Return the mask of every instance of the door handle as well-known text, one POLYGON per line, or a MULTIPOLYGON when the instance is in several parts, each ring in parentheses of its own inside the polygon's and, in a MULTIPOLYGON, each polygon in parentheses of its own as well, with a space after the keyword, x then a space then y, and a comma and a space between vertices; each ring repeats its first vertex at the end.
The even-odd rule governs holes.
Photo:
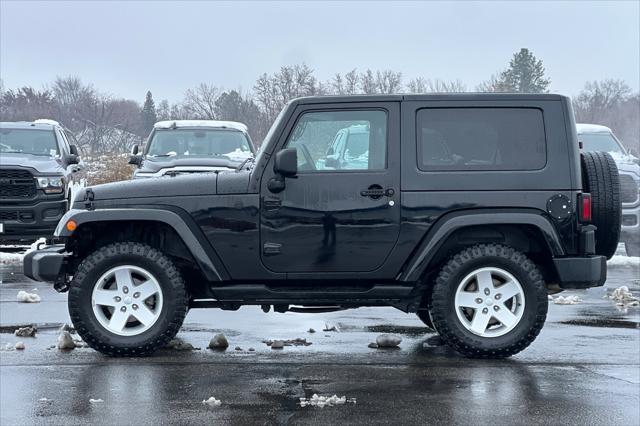
POLYGON ((385 189, 378 185, 371 185, 368 189, 360 192, 360 196, 367 197, 374 199, 379 199, 384 196, 391 197, 395 194, 394 189, 390 188, 385 189))

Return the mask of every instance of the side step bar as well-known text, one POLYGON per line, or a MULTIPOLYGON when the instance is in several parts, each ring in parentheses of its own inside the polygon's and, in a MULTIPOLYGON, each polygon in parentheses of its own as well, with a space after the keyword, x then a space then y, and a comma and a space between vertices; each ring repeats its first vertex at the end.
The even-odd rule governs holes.
POLYGON ((340 301, 354 302, 361 301, 390 301, 401 300, 409 297, 414 287, 410 286, 390 285, 375 285, 364 288, 327 288, 309 289, 278 287, 272 287, 265 285, 242 284, 220 287, 210 286, 210 292, 217 301, 263 304, 296 304, 307 301, 316 304, 325 303, 329 305, 333 305, 340 301))

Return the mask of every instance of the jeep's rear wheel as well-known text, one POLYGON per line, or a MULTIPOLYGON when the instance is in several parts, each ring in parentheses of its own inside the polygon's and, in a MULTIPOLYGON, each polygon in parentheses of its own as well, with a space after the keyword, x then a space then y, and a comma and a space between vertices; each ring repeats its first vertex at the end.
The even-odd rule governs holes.
POLYGON ((177 333, 182 324, 188 308, 188 297, 182 277, 170 259, 154 248, 143 244, 130 242, 113 244, 100 248, 82 261, 70 287, 68 302, 71 319, 78 333, 89 346, 103 353, 113 356, 137 356, 146 355, 163 346, 177 333))
POLYGON ((465 356, 477 358, 503 358, 518 353, 532 343, 539 333, 545 321, 548 305, 546 288, 541 274, 536 266, 523 254, 509 247, 496 244, 481 244, 466 249, 453 256, 441 270, 433 290, 430 312, 435 327, 446 343, 465 356))
POLYGON ((621 201, 618 169, 612 156, 604 152, 585 152, 581 154, 583 181, 583 189, 591 194, 592 200, 592 222, 597 228, 595 232, 596 238, 596 245, 595 250, 596 254, 606 256, 609 260, 617 250, 618 242, 620 237, 622 208, 621 201))

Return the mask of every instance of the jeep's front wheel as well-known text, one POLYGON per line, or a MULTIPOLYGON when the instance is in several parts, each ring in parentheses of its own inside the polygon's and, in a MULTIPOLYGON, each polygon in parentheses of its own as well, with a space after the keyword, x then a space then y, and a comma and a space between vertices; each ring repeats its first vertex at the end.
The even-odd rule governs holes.
POLYGON ((547 292, 542 276, 537 267, 523 254, 509 247, 496 244, 481 244, 466 249, 453 256, 441 270, 433 290, 430 312, 434 325, 445 342, 465 356, 477 358, 503 358, 516 354, 530 345, 540 332, 545 320, 548 307, 547 292))
POLYGON ((182 277, 170 259, 154 248, 140 243, 129 242, 112 244, 99 249, 85 258, 78 268, 70 287, 68 302, 71 319, 78 333, 89 346, 109 356, 139 356, 146 355, 165 345, 175 336, 182 324, 188 308, 188 297, 182 277))

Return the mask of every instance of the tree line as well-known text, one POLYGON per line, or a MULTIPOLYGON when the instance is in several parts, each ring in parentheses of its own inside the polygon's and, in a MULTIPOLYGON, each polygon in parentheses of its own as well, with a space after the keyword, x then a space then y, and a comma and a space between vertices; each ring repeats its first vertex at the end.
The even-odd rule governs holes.
MULTIPOLYGON (((324 95, 460 92, 493 92, 546 93, 551 83, 542 61, 524 47, 516 52, 504 68, 472 88, 457 80, 446 80, 421 77, 405 80, 402 72, 393 70, 352 69, 345 72, 338 72, 325 81, 318 79, 311 68, 305 64, 287 65, 270 74, 264 73, 258 77, 251 91, 227 90, 210 83, 202 83, 186 91, 182 100, 171 104, 166 99, 156 103, 151 92, 147 92, 142 105, 132 99, 124 99, 102 93, 77 77, 59 77, 51 84, 40 90, 30 87, 4 90, 0 85, 0 121, 32 120, 38 118, 52 118, 62 123, 72 134, 84 150, 93 153, 124 152, 147 136, 155 122, 160 120, 203 119, 240 121, 248 125, 253 142, 261 143, 271 124, 287 102, 299 96, 324 95)), ((622 80, 607 79, 585 83, 584 89, 573 98, 576 121, 608 125, 629 146, 637 149, 640 138, 640 94, 634 91, 622 80)))

